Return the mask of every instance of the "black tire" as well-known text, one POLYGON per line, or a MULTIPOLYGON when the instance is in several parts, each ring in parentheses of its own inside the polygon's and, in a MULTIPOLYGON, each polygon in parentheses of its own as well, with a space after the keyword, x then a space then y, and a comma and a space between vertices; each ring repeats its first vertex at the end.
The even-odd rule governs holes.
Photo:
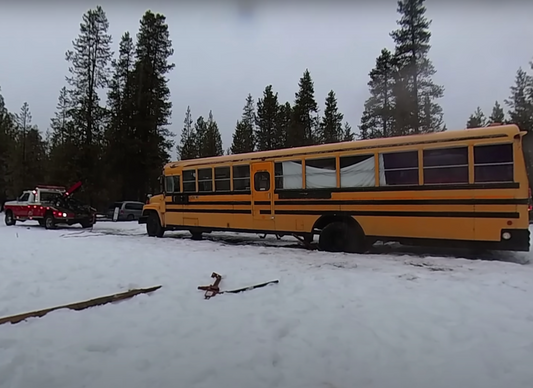
POLYGON ((40 226, 42 227, 46 226, 45 225, 44 219, 39 219, 37 220, 40 226))
POLYGON ((80 222, 81 225, 83 229, 89 228, 93 226, 92 220, 84 220, 80 222))
POLYGON ((365 237, 362 231, 354 225, 352 226, 345 222, 340 222, 336 221, 326 225, 320 234, 318 246, 320 250, 330 252, 362 253, 366 251, 365 237))
POLYGON ((160 220, 158 214, 154 212, 150 212, 146 223, 147 232, 150 237, 159 237, 159 238, 163 237, 165 230, 161 225, 160 220))
POLYGON ((5 225, 8 226, 12 226, 16 224, 16 220, 11 210, 7 210, 5 214, 5 225))
POLYGON ((129 214, 127 217, 127 221, 133 221, 135 218, 133 214, 129 214))
POLYGON ((202 236, 203 236, 202 232, 194 231, 190 231, 191 235, 191 239, 197 241, 202 240, 202 236))
POLYGON ((55 229, 56 225, 56 221, 53 215, 51 214, 46 214, 44 218, 44 227, 47 229, 55 229))

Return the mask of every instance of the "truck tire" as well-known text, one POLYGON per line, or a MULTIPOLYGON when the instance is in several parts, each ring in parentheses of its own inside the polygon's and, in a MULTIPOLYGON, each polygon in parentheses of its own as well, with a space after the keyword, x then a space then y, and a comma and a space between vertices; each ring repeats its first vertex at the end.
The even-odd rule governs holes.
POLYGON ((165 230, 162 226, 160 222, 160 220, 158 214, 154 212, 150 212, 146 223, 147 232, 150 237, 159 237, 159 238, 163 237, 165 230))
POLYGON ((53 215, 51 214, 46 214, 44 218, 44 227, 47 229, 55 229, 56 225, 55 219, 53 215))
POLYGON ((88 219, 86 220, 82 220, 80 223, 82 227, 82 228, 87 229, 85 228, 89 228, 93 226, 92 220, 88 219))
POLYGON ((5 214, 5 225, 8 226, 12 226, 16 224, 16 220, 11 210, 7 210, 5 214))

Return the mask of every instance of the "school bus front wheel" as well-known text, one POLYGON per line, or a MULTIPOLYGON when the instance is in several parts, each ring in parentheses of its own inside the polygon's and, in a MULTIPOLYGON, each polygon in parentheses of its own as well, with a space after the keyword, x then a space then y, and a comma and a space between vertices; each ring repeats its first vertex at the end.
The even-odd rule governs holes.
POLYGON ((163 237, 164 233, 165 233, 165 229, 161 224, 160 218, 157 212, 155 211, 149 211, 148 214, 146 221, 147 234, 151 237, 163 237))

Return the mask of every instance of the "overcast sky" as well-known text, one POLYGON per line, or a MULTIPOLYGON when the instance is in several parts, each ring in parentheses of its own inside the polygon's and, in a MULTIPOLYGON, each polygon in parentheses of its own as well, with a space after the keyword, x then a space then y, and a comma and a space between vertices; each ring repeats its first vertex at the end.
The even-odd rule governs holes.
MULTIPOLYGON (((108 15, 115 53, 121 36, 126 31, 137 34, 140 18, 147 9, 165 14, 175 52, 172 61, 177 65, 169 76, 173 105, 172 130, 179 136, 188 104, 195 118, 212 110, 221 130, 225 150, 229 147, 236 120, 240 117, 247 94, 251 92, 257 102, 267 84, 272 84, 281 101, 293 101, 299 79, 307 67, 315 83, 315 96, 322 110, 327 92, 332 89, 336 92, 340 109, 355 130, 359 122, 364 101, 368 96, 368 76, 382 47, 394 48, 389 32, 397 27, 396 0, 362 1, 252 1, 255 6, 242 9, 237 1, 197 1, 201 6, 185 1, 110 0, 97 2, 85 1, 59 1, 3 0, 0 6, 2 18, 0 25, 0 88, 9 109, 18 112, 24 100, 30 104, 34 122, 43 131, 47 129, 56 106, 59 89, 64 85, 68 67, 64 54, 78 33, 82 14, 100 3, 108 15)), ((491 1, 461 1, 427 0, 427 16, 433 20, 430 56, 437 71, 435 81, 445 86, 445 96, 440 100, 449 129, 463 128, 468 117, 478 105, 489 113, 496 99, 502 101, 507 97, 518 67, 529 68, 528 62, 533 58, 533 1, 507 1, 500 5, 491 1)))

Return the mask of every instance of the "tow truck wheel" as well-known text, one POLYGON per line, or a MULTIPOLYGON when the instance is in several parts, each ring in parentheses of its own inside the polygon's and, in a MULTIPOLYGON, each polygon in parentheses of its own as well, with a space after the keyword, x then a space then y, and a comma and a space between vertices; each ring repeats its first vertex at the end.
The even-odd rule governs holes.
POLYGON ((52 214, 47 214, 44 219, 44 225, 46 229, 54 229, 55 227, 55 220, 52 214))
POLYGON ((81 225, 83 229, 89 228, 93 226, 92 220, 90 219, 86 219, 88 220, 84 220, 80 222, 81 225))
POLYGON ((16 220, 13 215, 12 211, 8 210, 5 214, 5 224, 8 226, 12 226, 16 224, 16 220))

